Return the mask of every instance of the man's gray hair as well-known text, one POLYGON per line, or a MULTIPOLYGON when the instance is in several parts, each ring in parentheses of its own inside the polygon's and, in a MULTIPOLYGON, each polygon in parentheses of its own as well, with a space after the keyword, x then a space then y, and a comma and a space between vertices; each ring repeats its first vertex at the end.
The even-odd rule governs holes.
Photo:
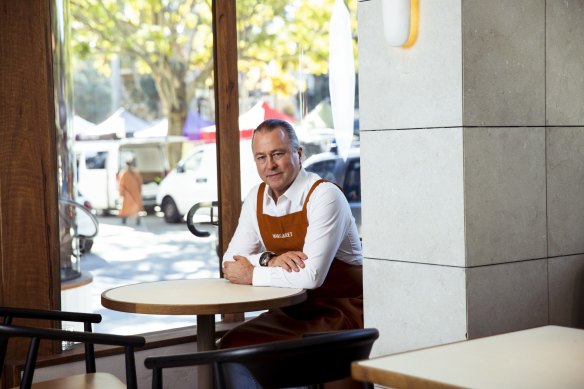
POLYGON ((253 131, 252 142, 254 137, 257 132, 269 132, 280 128, 284 130, 290 140, 291 145, 297 152, 300 148, 300 144, 298 138, 294 129, 292 125, 288 122, 283 120, 277 119, 268 119, 263 122, 253 131))

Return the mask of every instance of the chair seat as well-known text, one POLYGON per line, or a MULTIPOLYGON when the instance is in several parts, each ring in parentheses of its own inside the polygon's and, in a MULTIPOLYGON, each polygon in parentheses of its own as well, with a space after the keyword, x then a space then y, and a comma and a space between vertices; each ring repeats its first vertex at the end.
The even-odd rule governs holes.
MULTIPOLYGON (((90 389, 96 389, 100 388, 107 389, 126 389, 126 385, 115 376, 108 373, 101 373, 97 373, 81 374, 34 383, 32 386, 33 389, 81 389, 85 388, 90 389)), ((14 387, 13 389, 18 389, 18 387, 14 387)))

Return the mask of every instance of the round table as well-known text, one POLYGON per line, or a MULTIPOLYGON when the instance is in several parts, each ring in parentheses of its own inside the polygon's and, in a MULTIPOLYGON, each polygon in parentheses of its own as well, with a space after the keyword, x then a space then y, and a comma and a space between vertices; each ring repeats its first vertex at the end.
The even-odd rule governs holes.
MULTIPOLYGON (((197 349, 200 351, 213 349, 215 344, 215 314, 238 313, 278 308, 297 304, 306 300, 306 290, 296 288, 256 287, 249 285, 243 285, 233 284, 224 279, 214 278, 173 280, 140 283, 127 285, 110 289, 102 293, 101 302, 103 306, 113 310, 132 313, 174 315, 197 315, 197 349)), ((199 388, 212 388, 212 372, 210 366, 199 370, 199 388)))

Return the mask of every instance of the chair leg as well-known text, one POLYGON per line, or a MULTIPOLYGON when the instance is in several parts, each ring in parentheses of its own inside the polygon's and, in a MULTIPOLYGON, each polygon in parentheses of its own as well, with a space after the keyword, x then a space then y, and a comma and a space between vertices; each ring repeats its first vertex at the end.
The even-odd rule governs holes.
POLYGON ((137 376, 135 366, 135 359, 134 350, 132 346, 126 346, 125 349, 126 376, 127 389, 137 389, 137 376))
POLYGON ((223 365, 219 363, 214 363, 213 366, 215 385, 214 387, 218 389, 226 389, 226 384, 225 380, 224 375, 223 365))
POLYGON ((34 336, 31 340, 24 370, 20 387, 26 389, 30 388, 32 384, 38 351, 40 343, 40 338, 34 336))
POLYGON ((163 381, 162 370, 161 368, 155 368, 153 369, 152 380, 152 389, 162 389, 163 385, 163 381))
MULTIPOLYGON (((0 338, 0 377, 2 377, 3 370, 8 344, 8 337, 3 337, 5 338, 0 338)), ((12 321, 12 317, 10 316, 6 316, 3 321, 3 325, 10 325, 12 321)))
MULTIPOLYGON (((84 347, 85 347, 85 353, 86 373, 96 373, 96 364, 95 351, 94 344, 90 343, 86 343, 84 347)), ((84 323, 84 331, 92 333, 92 323, 88 321, 84 323)))

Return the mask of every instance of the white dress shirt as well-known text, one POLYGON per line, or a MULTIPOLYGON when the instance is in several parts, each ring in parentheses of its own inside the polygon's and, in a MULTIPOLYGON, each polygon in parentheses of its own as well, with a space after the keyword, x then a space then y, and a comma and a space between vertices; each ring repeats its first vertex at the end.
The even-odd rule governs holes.
MULTIPOLYGON (((243 255, 254 265, 253 286, 289 287, 311 289, 317 288, 323 283, 333 258, 355 265, 361 265, 363 261, 361 245, 357 228, 348 203, 342 191, 332 183, 321 183, 312 193, 307 207, 308 227, 302 251, 309 257, 304 261, 305 267, 298 272, 288 272, 279 267, 263 267, 259 265, 259 257, 266 249, 261 237, 257 217, 257 197, 259 185, 253 187, 244 200, 238 226, 223 258, 224 261, 233 261, 233 255, 243 255)), ((263 201, 263 213, 272 216, 282 216, 302 210, 305 199, 311 187, 320 177, 316 174, 307 172, 302 168, 292 184, 276 203, 269 193, 267 184, 263 201)))

